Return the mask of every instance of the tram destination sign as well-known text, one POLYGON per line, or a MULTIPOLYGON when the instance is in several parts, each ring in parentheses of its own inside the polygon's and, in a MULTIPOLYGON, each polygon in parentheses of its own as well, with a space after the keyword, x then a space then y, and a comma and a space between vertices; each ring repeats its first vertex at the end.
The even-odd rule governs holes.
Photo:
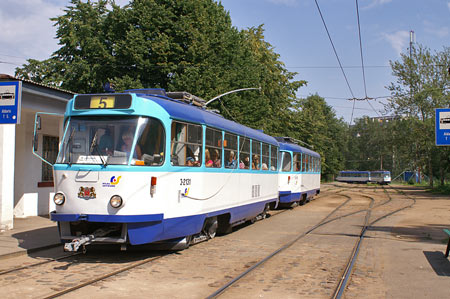
POLYGON ((132 98, 131 94, 104 94, 106 95, 99 94, 94 95, 77 95, 75 99, 74 108, 78 110, 93 109, 127 109, 131 107, 132 98))
POLYGON ((439 146, 450 146, 450 108, 444 108, 440 109, 435 109, 436 113, 435 117, 436 121, 435 126, 436 145, 439 146))
POLYGON ((22 87, 22 81, 14 81, 12 82, 0 82, 0 124, 19 124, 20 122, 21 103, 22 87))

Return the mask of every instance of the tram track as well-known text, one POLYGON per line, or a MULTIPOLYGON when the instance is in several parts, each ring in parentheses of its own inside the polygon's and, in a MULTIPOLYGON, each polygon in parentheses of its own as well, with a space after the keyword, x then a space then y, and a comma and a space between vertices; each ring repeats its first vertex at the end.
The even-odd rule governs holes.
MULTIPOLYGON (((255 263, 246 270, 233 278, 227 283, 222 286, 205 298, 216 298, 222 294, 228 289, 232 286, 238 281, 253 271, 278 254, 285 250, 291 246, 299 240, 309 234, 316 229, 330 222, 329 218, 349 202, 351 201, 351 198, 345 195, 338 194, 342 196, 347 197, 347 200, 342 203, 327 215, 318 223, 306 231, 298 235, 292 240, 280 247, 276 250, 272 252, 262 259, 255 263)), ((335 219, 339 219, 339 217, 335 219)))
POLYGON ((46 299, 50 299, 59 297, 87 286, 91 285, 95 283, 117 275, 124 272, 131 270, 138 267, 149 263, 159 259, 165 255, 161 255, 163 256, 152 257, 139 261, 127 266, 114 271, 109 272, 100 276, 92 278, 87 281, 80 283, 76 285, 54 293, 45 296, 40 298, 46 299))
MULTIPOLYGON (((345 198, 344 202, 340 203, 336 201, 337 206, 317 223, 298 235, 295 239, 284 245, 285 248, 280 248, 274 251, 267 257, 261 257, 260 262, 253 264, 245 271, 233 279, 231 286, 268 261, 307 235, 322 235, 315 232, 318 228, 341 219, 367 211, 368 207, 363 208, 359 207, 363 202, 362 198, 370 199, 371 196, 381 196, 379 187, 374 189, 379 194, 370 194, 370 192, 361 192, 356 186, 356 190, 342 190, 332 191, 333 194, 345 198), (360 199, 350 204, 352 200, 357 198, 360 199), (359 193, 359 197, 355 196, 359 193), (354 210, 349 211, 350 208, 354 210)), ((87 276, 91 273, 97 272, 105 267, 104 262, 107 266, 109 271, 104 271, 99 275, 94 275, 90 278, 84 277, 76 281, 72 281, 70 286, 66 285, 63 289, 61 285, 50 288, 55 291, 50 293, 38 291, 32 294, 39 298, 55 298, 75 291, 91 285, 119 274, 149 263, 167 255, 167 254, 161 256, 144 258, 140 257, 139 261, 135 261, 131 265, 128 261, 124 267, 116 267, 112 270, 109 266, 107 257, 97 257, 98 261, 102 265, 95 265, 91 269, 87 269, 87 276)), ((380 201, 374 201, 371 210, 373 211, 382 206, 392 202, 392 197, 388 196, 390 187, 381 187, 387 198, 380 201)), ((376 215, 372 214, 368 222, 365 221, 366 229, 380 220, 398 212, 399 208, 383 215, 376 215)), ((91 261, 86 261, 83 255, 80 260, 74 261, 66 267, 66 271, 69 267, 74 267, 78 264, 85 268, 89 268, 91 261)), ((294 210, 292 209, 271 211, 271 217, 294 210)), ((20 273, 19 269, 10 269, 4 271, 5 273, 0 272, 0 279, 8 273, 5 272, 16 273, 20 273)), ((50 269, 64 268, 64 265, 59 267, 51 266, 49 270, 42 269, 37 272, 54 271, 50 269)), ((322 193, 315 198, 327 198, 330 194, 322 193)), ((28 265, 23 269, 32 268, 41 269, 36 265, 28 265)), ((358 238, 356 234, 349 234, 345 237, 358 238)), ((351 268, 350 270, 346 282, 351 281, 351 268)), ((213 298, 221 295, 221 293, 211 295, 207 298, 213 298)), ((352 258, 354 264, 358 255, 356 253, 354 258, 352 258)), ((80 271, 80 266, 76 266, 75 272, 80 271)), ((52 262, 45 260, 42 264, 52 262)), ((410 206, 400 207, 404 209, 410 206)), ((225 293, 229 287, 223 290, 225 293)), ((67 271, 62 275, 67 275, 67 271)), ((63 259, 68 257, 60 257, 63 259)), ((346 290, 344 285, 343 290, 346 290)))
POLYGON ((105 260, 117 260, 114 256, 108 258, 103 254, 99 256, 95 254, 82 254, 82 252, 50 259, 40 262, 28 265, 11 268, 0 272, 0 292, 6 294, 12 289, 17 290, 17 285, 25 286, 30 281, 36 281, 47 282, 38 289, 33 289, 32 295, 25 290, 21 294, 24 296, 31 296, 33 298, 56 298, 122 273, 152 262, 170 254, 166 253, 162 253, 141 259, 139 256, 129 257, 127 258, 138 260, 130 262, 125 261, 126 266, 118 267, 113 263, 105 263, 105 260), (63 281, 70 276, 70 282, 63 281), (50 288, 54 292, 47 292, 50 288), (76 266, 76 269, 68 270, 76 266), (96 275, 89 275, 92 273, 96 273, 96 275), (64 271, 59 274, 58 271, 64 271))
MULTIPOLYGON (((369 222, 370 216, 372 209, 379 207, 388 203, 392 201, 392 197, 389 194, 384 187, 383 189, 384 193, 388 196, 388 200, 376 206, 369 209, 365 218, 365 222, 357 241, 353 249, 350 257, 346 265, 343 273, 336 289, 332 297, 333 299, 337 298, 341 298, 344 292, 348 282, 351 277, 351 274, 357 258, 359 251, 367 230, 376 223, 388 217, 408 208, 412 207, 416 202, 416 200, 409 198, 414 202, 410 204, 394 210, 369 222)), ((397 191, 399 190, 393 189, 397 191)))
POLYGON ((55 258, 46 259, 46 260, 39 262, 23 266, 14 267, 9 269, 0 271, 0 276, 27 269, 38 266, 47 264, 53 262, 60 261, 66 259, 82 254, 81 252, 77 252, 77 253, 72 254, 55 258))
MULTIPOLYGON (((232 279, 207 297, 205 298, 216 298, 222 295, 240 280, 263 265, 263 264, 307 235, 311 233, 320 227, 338 220, 361 213, 366 212, 360 233, 357 235, 348 235, 351 237, 356 237, 358 238, 353 247, 350 255, 342 273, 333 294, 333 298, 340 298, 344 291, 351 276, 352 271, 358 256, 359 251, 366 232, 369 227, 379 221, 411 206, 410 205, 400 208, 376 218, 377 219, 371 221, 372 213, 375 210, 392 202, 392 198, 383 186, 382 188, 383 192, 387 199, 377 203, 373 195, 368 195, 365 191, 364 193, 356 190, 338 190, 335 194, 349 198, 341 205, 335 209, 325 217, 317 224, 306 231, 300 234, 292 240, 271 253, 232 279), (370 201, 368 207, 360 209, 331 218, 329 218, 333 215, 345 205, 353 198, 356 196, 352 194, 356 191, 359 197, 365 197, 370 201), (339 194, 342 192, 348 192, 345 194, 339 194), (354 196, 345 195, 350 193, 354 196)), ((353 187, 350 189, 358 189, 357 187, 353 187)), ((379 190, 377 187, 373 190, 379 190)), ((374 194, 377 196, 380 194, 374 194)))

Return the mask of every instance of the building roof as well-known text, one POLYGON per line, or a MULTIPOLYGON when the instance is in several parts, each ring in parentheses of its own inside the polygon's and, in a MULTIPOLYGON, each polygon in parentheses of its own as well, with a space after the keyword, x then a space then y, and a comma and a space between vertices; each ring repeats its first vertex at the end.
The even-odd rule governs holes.
POLYGON ((6 74, 0 74, 0 81, 21 81, 28 84, 45 88, 61 92, 66 93, 71 95, 75 95, 77 93, 70 91, 60 88, 56 87, 47 85, 40 83, 35 82, 31 80, 16 77, 6 74))

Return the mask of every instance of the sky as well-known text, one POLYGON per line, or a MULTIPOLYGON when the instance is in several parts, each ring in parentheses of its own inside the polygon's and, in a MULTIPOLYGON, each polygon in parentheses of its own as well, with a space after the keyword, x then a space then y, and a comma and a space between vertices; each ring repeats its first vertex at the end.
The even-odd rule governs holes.
MULTIPOLYGON (((386 87, 397 80, 391 75, 390 61, 400 60, 400 53, 407 53, 410 41, 410 30, 415 32, 415 42, 427 47, 433 51, 442 51, 444 46, 450 46, 450 0, 268 0, 221 0, 222 4, 231 16, 233 26, 242 29, 263 25, 265 32, 265 41, 269 42, 289 71, 297 72, 295 80, 306 80, 308 84, 298 90, 297 97, 306 97, 314 93, 324 97, 329 105, 333 107, 337 115, 349 123, 363 116, 375 117, 386 115, 384 106, 390 94, 386 87), (339 64, 319 13, 316 2, 319 7, 345 74, 344 76, 339 64), (358 2, 361 36, 361 49, 360 45, 356 4, 358 2), (373 100, 354 102, 347 99, 354 98, 365 99, 366 95, 373 100), (365 84, 363 78, 362 60, 364 62, 365 84)), ((56 29, 49 18, 64 14, 64 8, 69 4, 69 0, 0 0, 0 73, 14 75, 15 68, 21 66, 30 58, 41 60, 46 59, 59 48, 55 36, 56 29)), ((117 5, 127 4, 128 0, 116 0, 117 5)))

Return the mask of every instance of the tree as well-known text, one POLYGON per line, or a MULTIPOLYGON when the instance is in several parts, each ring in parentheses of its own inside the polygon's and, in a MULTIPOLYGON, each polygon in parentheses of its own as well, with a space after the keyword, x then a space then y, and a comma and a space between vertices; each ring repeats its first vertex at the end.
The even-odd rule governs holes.
POLYGON ((435 151, 434 144, 434 108, 445 107, 450 106, 450 98, 449 94, 450 86, 449 74, 447 72, 447 68, 450 62, 450 48, 445 46, 442 52, 433 53, 427 48, 420 45, 413 48, 411 57, 405 54, 401 54, 401 61, 391 62, 393 73, 397 78, 397 82, 392 84, 387 88, 391 91, 392 97, 389 101, 388 109, 400 116, 408 118, 412 128, 412 134, 408 136, 410 145, 413 150, 409 158, 414 160, 419 169, 426 169, 430 178, 430 185, 433 186, 433 157, 432 152, 435 151))
POLYGON ((31 61, 16 72, 17 76, 81 93, 92 93, 103 92, 104 83, 112 83, 118 92, 129 88, 159 87, 168 90, 183 90, 207 99, 231 90, 246 87, 262 87, 262 93, 248 92, 227 96, 225 100, 212 103, 211 108, 217 109, 227 117, 252 127, 262 129, 268 133, 279 133, 284 127, 278 124, 295 98, 295 92, 306 82, 293 80, 296 73, 288 72, 271 45, 264 40, 263 25, 240 31, 232 26, 230 17, 221 4, 211 0, 133 0, 128 6, 120 7, 111 2, 108 10, 108 0, 90 1, 72 0, 63 15, 54 18, 60 48, 46 61, 31 61))
POLYGON ((322 159, 322 174, 325 179, 330 179, 339 172, 338 171, 343 169, 344 163, 344 151, 347 141, 347 127, 342 119, 337 119, 334 111, 327 104, 323 98, 317 95, 312 95, 304 99, 299 100, 295 108, 290 110, 285 135, 298 139, 306 143, 306 147, 312 146, 311 149, 319 153, 322 159))

